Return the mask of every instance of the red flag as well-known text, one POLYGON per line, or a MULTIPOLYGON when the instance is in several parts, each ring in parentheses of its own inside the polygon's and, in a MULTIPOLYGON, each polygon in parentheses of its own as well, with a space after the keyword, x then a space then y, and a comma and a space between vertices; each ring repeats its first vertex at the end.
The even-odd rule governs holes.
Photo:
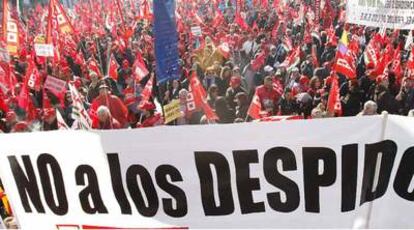
POLYGON ((393 59, 391 65, 390 69, 395 75, 398 82, 401 78, 402 74, 401 59, 401 54, 399 46, 396 50, 395 50, 393 59))
POLYGON ((256 89, 255 95, 254 95, 247 114, 252 118, 255 119, 260 119, 261 117, 261 111, 262 107, 259 96, 258 97, 257 90, 256 89))
POLYGON ((109 66, 108 71, 109 78, 110 77, 116 81, 118 80, 118 70, 119 66, 116 60, 113 55, 114 54, 111 54, 109 66))
POLYGON ((241 16, 240 14, 236 14, 234 21, 234 23, 238 24, 241 29, 246 31, 247 29, 248 31, 249 27, 242 17, 241 16))
POLYGON ((414 74, 414 45, 411 49, 411 53, 409 58, 406 64, 408 73, 407 73, 409 77, 412 77, 414 74))
POLYGON ((142 98, 140 102, 139 107, 140 107, 146 103, 149 102, 150 99, 152 94, 153 86, 154 76, 152 75, 146 84, 145 87, 142 92, 142 98))
MULTIPOLYGON (((26 80, 23 84, 19 95, 18 98, 18 103, 19 107, 25 110, 27 110, 29 102, 29 92, 27 82, 27 80, 26 80)), ((28 78, 26 75, 26 79, 29 79, 28 78)))
POLYGON ((3 26, 2 24, 4 38, 3 39, 6 43, 9 54, 14 56, 18 55, 19 43, 19 36, 18 21, 12 18, 9 9, 8 1, 7 0, 3 0, 3 26))
POLYGON ((54 4, 57 20, 58 27, 60 32, 64 34, 74 34, 75 32, 74 28, 69 19, 67 15, 59 1, 55 1, 53 0, 51 1, 55 3, 54 4))
POLYGON ((127 25, 125 23, 125 21, 122 9, 124 8, 121 8, 121 2, 120 4, 119 0, 115 0, 119 16, 121 19, 122 26, 123 26, 127 25))
POLYGON ((350 51, 344 56, 339 52, 337 52, 337 58, 336 62, 334 66, 334 70, 338 73, 342 74, 348 78, 349 79, 355 79, 356 77, 356 70, 354 65, 353 64, 353 58, 349 56, 350 51))
POLYGON ((138 53, 135 61, 133 65, 133 73, 135 76, 136 81, 139 82, 146 76, 150 73, 149 72, 144 61, 143 61, 142 57, 140 53, 138 53))
POLYGON ((331 114, 335 114, 339 116, 343 115, 342 114, 342 106, 341 104, 339 90, 338 81, 337 77, 334 77, 332 81, 332 83, 330 91, 327 105, 327 109, 331 114))
POLYGON ((208 120, 212 121, 213 120, 217 120, 219 119, 216 114, 207 102, 207 96, 206 92, 197 76, 195 70, 192 75, 191 77, 190 75, 190 91, 193 95, 194 99, 194 103, 197 108, 202 108, 208 120))
POLYGON ((3 93, 0 89, 0 110, 4 112, 2 113, 7 113, 9 110, 9 108, 7 104, 5 103, 3 93))
POLYGON ((269 4, 268 1, 269 0, 261 0, 261 4, 262 8, 267 9, 269 4))
POLYGON ((212 25, 213 27, 217 27, 224 23, 225 21, 224 17, 220 10, 218 8, 216 11, 216 14, 213 20, 212 25))
POLYGON ((261 67, 262 68, 265 63, 266 55, 266 54, 263 50, 262 52, 258 54, 254 60, 252 62, 251 67, 254 71, 258 71, 261 67))
POLYGON ((92 71, 96 73, 97 73, 97 74, 100 78, 102 75, 99 67, 98 66, 98 65, 95 59, 91 59, 88 65, 88 68, 92 71))
POLYGON ((49 3, 48 18, 46 34, 46 43, 48 44, 52 44, 53 42, 53 35, 52 37, 53 29, 53 17, 55 9, 54 4, 54 0, 50 0, 49 3))
POLYGON ((365 64, 367 67, 368 68, 376 68, 379 62, 380 57, 381 41, 381 37, 379 34, 375 34, 373 38, 372 37, 366 48, 364 54, 364 58, 365 64))
POLYGON ((227 59, 230 58, 230 51, 229 44, 227 42, 223 42, 219 47, 218 45, 218 49, 220 53, 221 53, 223 57, 227 59))

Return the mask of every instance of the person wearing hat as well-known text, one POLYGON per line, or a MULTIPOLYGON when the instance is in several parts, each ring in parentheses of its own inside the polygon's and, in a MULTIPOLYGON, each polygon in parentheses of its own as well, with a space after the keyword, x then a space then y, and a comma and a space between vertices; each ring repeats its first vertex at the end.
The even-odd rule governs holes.
POLYGON ((156 107, 155 107, 154 103, 150 102, 149 100, 138 105, 139 108, 142 112, 142 117, 143 121, 141 121, 136 124, 136 128, 143 128, 156 126, 161 125, 164 123, 161 114, 155 112, 156 107))
POLYGON ((230 80, 230 85, 227 90, 225 96, 226 100, 228 104, 231 109, 235 110, 237 104, 235 101, 235 97, 238 93, 242 92, 246 93, 246 91, 241 85, 241 77, 239 76, 232 76, 230 80))
POLYGON ((98 108, 103 105, 109 108, 111 115, 120 123, 122 128, 126 128, 129 126, 128 119, 128 110, 126 106, 124 104, 121 99, 116 96, 111 94, 110 88, 105 84, 102 84, 99 88, 99 96, 94 99, 92 103, 91 109, 96 112, 98 108))

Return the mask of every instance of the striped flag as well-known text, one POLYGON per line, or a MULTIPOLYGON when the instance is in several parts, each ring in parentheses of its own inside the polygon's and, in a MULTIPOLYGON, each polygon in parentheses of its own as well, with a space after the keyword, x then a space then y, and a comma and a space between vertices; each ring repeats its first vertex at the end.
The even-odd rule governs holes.
POLYGON ((75 121, 72 127, 72 128, 77 129, 83 129, 87 130, 91 129, 92 123, 92 121, 83 104, 83 100, 80 95, 76 88, 71 84, 68 84, 73 104, 72 112, 71 116, 75 121))

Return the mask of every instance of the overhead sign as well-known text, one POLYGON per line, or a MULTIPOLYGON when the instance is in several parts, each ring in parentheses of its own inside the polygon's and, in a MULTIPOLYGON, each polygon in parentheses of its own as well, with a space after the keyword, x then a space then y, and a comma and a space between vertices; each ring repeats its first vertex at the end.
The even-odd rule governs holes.
POLYGON ((347 22, 350 23, 367 26, 383 28, 397 29, 412 30, 414 29, 414 1, 412 0, 395 1, 383 0, 348 0, 346 12, 347 22))
POLYGON ((284 122, 197 126, 163 127, 134 130, 106 131, 94 133, 69 131, 3 135, 0 139, 0 175, 19 223, 23 229, 50 229, 67 226, 80 229, 127 228, 179 228, 350 228, 354 227, 385 228, 414 228, 412 219, 414 159, 414 119, 406 117, 391 116, 387 119, 379 116, 289 121, 284 122))

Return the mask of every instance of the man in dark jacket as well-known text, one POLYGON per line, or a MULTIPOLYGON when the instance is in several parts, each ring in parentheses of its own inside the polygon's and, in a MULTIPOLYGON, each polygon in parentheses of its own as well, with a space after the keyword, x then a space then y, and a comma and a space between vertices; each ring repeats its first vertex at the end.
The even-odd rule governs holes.
POLYGON ((388 77, 384 75, 380 75, 376 80, 377 85, 375 89, 374 101, 377 103, 378 107, 378 112, 380 113, 384 111, 386 111, 391 114, 396 114, 398 111, 398 105, 396 100, 395 97, 393 97, 389 91, 388 87, 389 87, 388 77))

